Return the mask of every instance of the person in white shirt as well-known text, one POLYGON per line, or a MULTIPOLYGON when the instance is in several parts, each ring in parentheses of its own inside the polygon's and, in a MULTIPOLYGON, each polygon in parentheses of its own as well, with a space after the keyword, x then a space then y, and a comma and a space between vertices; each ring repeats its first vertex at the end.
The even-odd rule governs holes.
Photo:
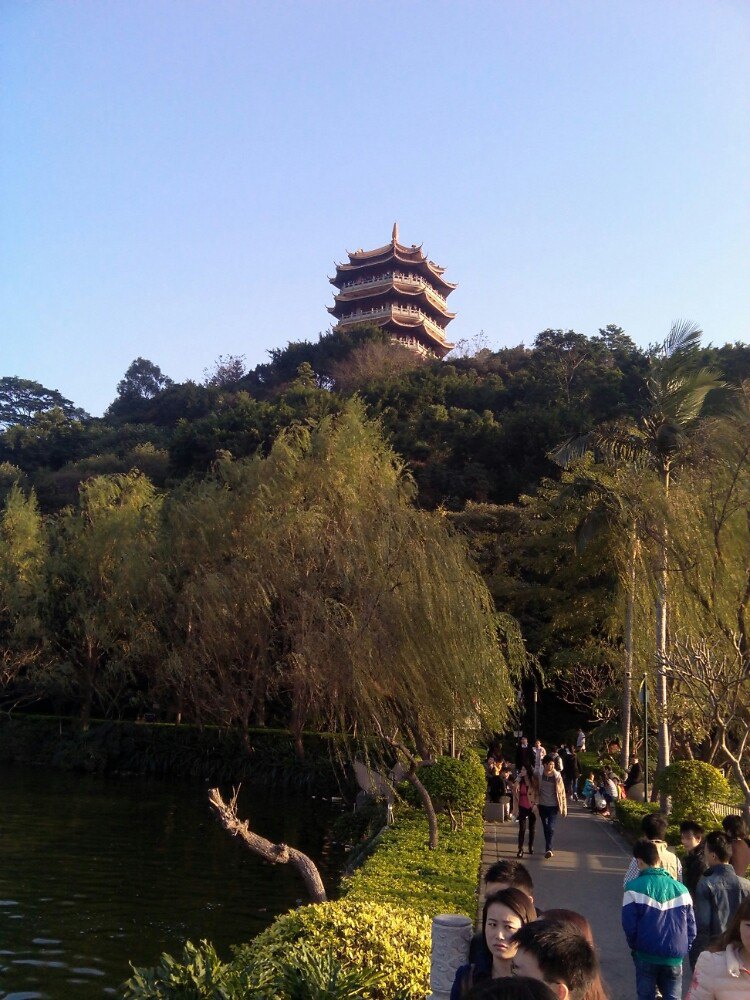
MULTIPOLYGON (((655 843, 659 854, 659 866, 667 870, 677 881, 682 882, 682 866, 676 855, 668 849, 667 845, 663 838, 668 824, 666 818, 660 813, 649 813, 643 819, 641 825, 644 836, 655 843)), ((633 858, 628 868, 623 881, 624 887, 639 875, 637 860, 633 858)))
POLYGON ((539 739, 536 739, 532 749, 534 754, 534 772, 541 776, 543 766, 543 762, 544 758, 547 754, 539 739))

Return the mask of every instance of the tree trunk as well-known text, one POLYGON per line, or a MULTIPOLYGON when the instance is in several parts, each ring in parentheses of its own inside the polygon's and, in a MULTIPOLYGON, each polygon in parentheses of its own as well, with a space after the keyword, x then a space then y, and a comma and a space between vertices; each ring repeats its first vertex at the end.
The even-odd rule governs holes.
POLYGON ((409 768, 405 778, 417 791, 428 820, 429 832, 429 850, 435 850, 438 845, 438 824, 434 807, 428 791, 416 776, 417 768, 417 761, 414 755, 401 743, 390 737, 383 737, 386 743, 399 752, 409 761, 409 768))
POLYGON ((415 763, 413 763, 406 776, 406 780, 414 787, 419 795, 428 820, 429 832, 429 850, 435 850, 438 845, 438 827, 436 813, 430 796, 427 790, 417 777, 415 763))
POLYGON ((89 731, 93 701, 94 691, 94 686, 93 681, 94 669, 93 655, 90 650, 87 654, 87 660, 81 675, 81 684, 83 688, 80 715, 80 721, 81 729, 84 733, 89 731))
POLYGON ((632 684, 634 611, 636 580, 636 541, 633 537, 628 569, 628 587, 625 626, 625 666, 622 705, 622 720, 623 742, 621 754, 621 767, 625 770, 628 766, 631 753, 632 684))
POLYGON ((327 897, 321 876, 314 862, 305 854, 284 844, 275 844, 251 831, 247 821, 240 821, 236 811, 236 792, 229 803, 224 803, 218 788, 209 789, 209 801, 226 830, 242 839, 249 849, 267 861, 275 864, 290 863, 299 873, 303 879, 312 902, 325 902, 327 897))
MULTIPOLYGON (((661 537, 659 545, 659 563, 657 577, 656 624, 657 656, 657 708, 658 744, 657 773, 670 765, 670 747, 668 717, 667 658, 667 612, 668 590, 668 528, 665 522, 661 530, 661 537)), ((662 473, 662 481, 666 497, 669 493, 669 470, 667 466, 662 473)), ((668 798, 664 792, 660 794, 660 804, 662 811, 667 812, 669 804, 668 798)))
POLYGON ((735 756, 728 748, 726 740, 726 732, 722 730, 721 737, 721 745, 722 749, 730 763, 730 765, 733 775, 743 794, 744 802, 742 813, 746 823, 750 823, 750 784, 742 769, 741 759, 735 756))

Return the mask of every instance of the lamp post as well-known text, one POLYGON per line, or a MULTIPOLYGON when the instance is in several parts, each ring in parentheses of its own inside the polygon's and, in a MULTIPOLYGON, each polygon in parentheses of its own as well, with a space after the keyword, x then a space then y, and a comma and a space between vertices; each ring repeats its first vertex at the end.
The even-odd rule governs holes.
POLYGON ((538 696, 536 679, 534 679, 533 696, 533 741, 536 742, 537 736, 537 708, 538 696))

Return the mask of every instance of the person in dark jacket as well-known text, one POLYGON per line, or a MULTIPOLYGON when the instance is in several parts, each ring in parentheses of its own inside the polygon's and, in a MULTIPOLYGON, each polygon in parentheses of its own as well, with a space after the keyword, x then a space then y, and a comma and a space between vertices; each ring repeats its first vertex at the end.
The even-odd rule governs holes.
POLYGON ((655 1000, 657 987, 665 1000, 680 1000, 682 993, 682 963, 695 939, 696 927, 691 897, 686 887, 661 867, 658 848, 653 841, 642 838, 636 842, 633 851, 639 873, 637 877, 625 885, 622 910, 622 925, 635 963, 637 1000, 655 1000))
POLYGON ((535 762, 535 755, 533 750, 529 745, 527 737, 522 736, 517 746, 515 761, 516 772, 520 772, 522 767, 526 767, 529 774, 533 773, 535 762))
POLYGON ((566 792, 573 801, 578 801, 578 782, 580 771, 576 751, 571 746, 563 759, 563 776, 566 788, 566 792))
POLYGON ((513 976, 482 983, 472 989, 467 996, 466 1000, 558 1000, 557 994, 549 987, 541 981, 525 977, 517 977, 513 976))
POLYGON ((704 829, 700 824, 692 820, 686 820, 680 823, 680 832, 681 842, 685 852, 683 859, 683 882, 687 887, 694 901, 695 893, 699 879, 706 870, 703 841, 704 829))
POLYGON ((714 831, 707 835, 704 842, 705 860, 708 868, 698 881, 695 897, 695 911, 698 934, 691 955, 691 965, 695 965, 699 953, 707 948, 711 939, 724 933, 735 911, 750 892, 750 880, 738 876, 729 862, 731 855, 730 843, 724 833, 714 831))
POLYGON ((638 759, 637 755, 633 754, 630 759, 629 770, 624 785, 627 794, 632 787, 643 782, 643 769, 638 759))

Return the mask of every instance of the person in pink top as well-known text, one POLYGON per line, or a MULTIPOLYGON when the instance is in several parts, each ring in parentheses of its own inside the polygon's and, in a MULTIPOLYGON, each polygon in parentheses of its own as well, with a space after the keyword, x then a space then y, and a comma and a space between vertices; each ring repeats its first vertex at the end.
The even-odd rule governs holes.
POLYGON ((514 802, 519 824, 517 857, 522 858, 524 854, 524 841, 526 829, 528 822, 528 853, 532 856, 535 835, 536 815, 534 811, 538 803, 538 779, 535 775, 529 776, 526 767, 521 767, 518 777, 514 786, 514 802))
POLYGON ((746 897, 739 906, 725 932, 711 949, 700 953, 686 1000, 737 1000, 750 997, 750 897, 746 897))

